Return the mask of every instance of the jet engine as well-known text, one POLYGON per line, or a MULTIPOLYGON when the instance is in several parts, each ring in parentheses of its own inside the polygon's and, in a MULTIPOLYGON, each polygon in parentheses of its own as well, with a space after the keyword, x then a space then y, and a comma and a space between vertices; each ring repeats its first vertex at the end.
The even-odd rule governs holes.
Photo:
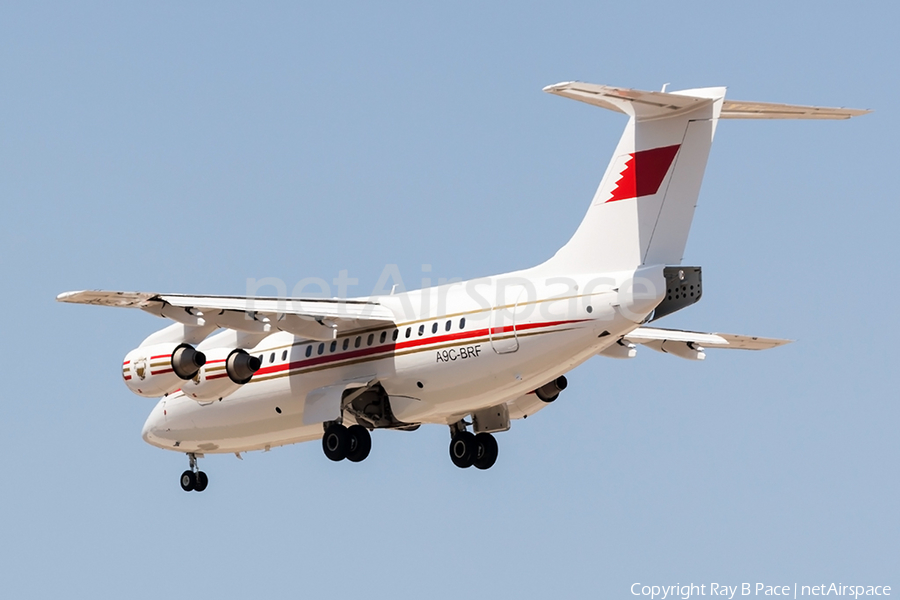
POLYGON ((207 401, 219 399, 229 395, 251 380, 253 376, 261 367, 261 362, 259 358, 251 355, 242 349, 221 348, 209 350, 206 363, 195 375, 190 381, 184 383, 181 388, 185 395, 197 401, 207 401))
POLYGON ((546 403, 553 402, 567 386, 567 380, 565 376, 561 376, 556 379, 536 389, 534 392, 540 400, 546 403))
POLYGON ((146 397, 158 397, 169 393, 179 388, 185 380, 195 377, 206 362, 206 355, 188 344, 167 343, 140 347, 128 353, 123 363, 123 377, 130 390, 138 395, 146 397))

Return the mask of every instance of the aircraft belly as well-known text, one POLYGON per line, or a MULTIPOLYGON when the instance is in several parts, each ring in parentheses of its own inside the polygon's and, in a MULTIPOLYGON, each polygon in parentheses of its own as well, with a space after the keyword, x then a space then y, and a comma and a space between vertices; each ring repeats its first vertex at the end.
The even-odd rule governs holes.
POLYGON ((322 436, 322 425, 303 425, 302 410, 305 393, 285 379, 248 386, 220 401, 201 404, 182 395, 173 395, 159 402, 165 405, 165 414, 161 417, 157 408, 150 416, 144 430, 144 439, 152 444, 166 449, 184 452, 225 453, 261 449, 315 439, 322 436))
POLYGON ((384 386, 389 395, 419 398, 420 402, 404 402, 401 409, 393 411, 398 419, 413 422, 448 423, 474 410, 495 405, 518 397, 558 376, 547 373, 565 372, 594 354, 600 342, 592 329, 579 328, 573 330, 553 332, 543 336, 541 340, 522 338, 517 352, 500 354, 493 352, 488 344, 486 350, 474 359, 451 361, 439 361, 435 352, 424 353, 402 367, 398 366, 398 372, 416 374, 416 381, 411 383, 403 378, 396 381, 386 380, 384 386), (421 389, 416 388, 419 381, 424 385, 421 389))

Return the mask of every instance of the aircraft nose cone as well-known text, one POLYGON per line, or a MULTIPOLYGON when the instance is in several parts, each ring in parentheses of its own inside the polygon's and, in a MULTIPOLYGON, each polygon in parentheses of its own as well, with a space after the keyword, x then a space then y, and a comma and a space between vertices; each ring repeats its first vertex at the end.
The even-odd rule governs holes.
POLYGON ((144 441, 152 445, 159 445, 156 433, 165 426, 165 399, 161 399, 148 416, 143 426, 141 434, 144 441))

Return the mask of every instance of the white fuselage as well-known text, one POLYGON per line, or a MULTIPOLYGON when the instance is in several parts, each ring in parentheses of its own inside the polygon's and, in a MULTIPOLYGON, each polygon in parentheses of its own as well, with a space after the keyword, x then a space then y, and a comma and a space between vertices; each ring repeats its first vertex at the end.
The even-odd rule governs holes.
MULTIPOLYGON (((480 409, 507 403, 512 419, 528 416, 544 405, 530 392, 577 366, 636 327, 662 299, 665 285, 660 266, 625 273, 546 276, 539 267, 526 271, 376 298, 396 314, 395 326, 355 331, 326 342, 303 339, 284 332, 274 333, 246 350, 262 359, 262 367, 245 386, 219 400, 197 402, 179 390, 161 399, 146 421, 142 435, 149 444, 179 452, 218 453, 256 450, 321 438, 323 423, 304 424, 304 409, 308 395, 313 390, 341 382, 378 382, 389 396, 393 414, 400 422, 452 424, 480 409)), ((201 351, 229 341, 230 331, 204 340, 201 351)))

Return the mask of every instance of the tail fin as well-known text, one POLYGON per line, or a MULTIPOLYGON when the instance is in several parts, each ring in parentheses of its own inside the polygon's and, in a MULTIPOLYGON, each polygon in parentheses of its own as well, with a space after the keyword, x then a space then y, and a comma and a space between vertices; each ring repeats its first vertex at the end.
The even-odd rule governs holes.
POLYGON ((676 265, 681 263, 711 145, 719 118, 746 118, 765 119, 780 118, 831 119, 847 118, 868 112, 848 109, 828 109, 764 103, 725 102, 725 87, 716 87, 670 92, 651 92, 574 82, 547 86, 544 91, 627 114, 630 119, 584 219, 572 238, 547 264, 555 269, 571 272, 602 272, 628 270, 644 265, 676 265))

